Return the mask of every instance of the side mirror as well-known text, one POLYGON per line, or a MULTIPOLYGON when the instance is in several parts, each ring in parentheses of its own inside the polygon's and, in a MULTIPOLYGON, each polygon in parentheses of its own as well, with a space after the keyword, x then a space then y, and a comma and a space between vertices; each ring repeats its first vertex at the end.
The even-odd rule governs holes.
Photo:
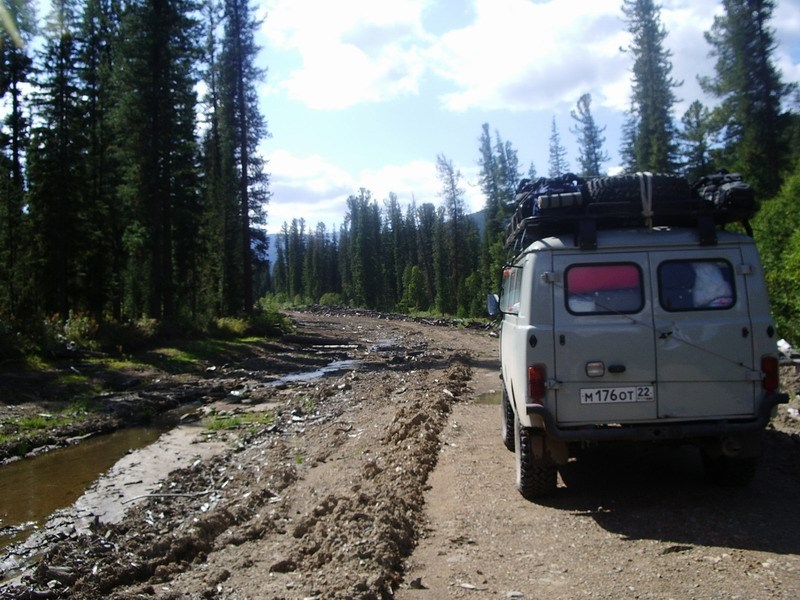
POLYGON ((497 294, 489 294, 487 297, 487 309, 489 316, 495 317, 503 313, 500 308, 499 297, 497 294))

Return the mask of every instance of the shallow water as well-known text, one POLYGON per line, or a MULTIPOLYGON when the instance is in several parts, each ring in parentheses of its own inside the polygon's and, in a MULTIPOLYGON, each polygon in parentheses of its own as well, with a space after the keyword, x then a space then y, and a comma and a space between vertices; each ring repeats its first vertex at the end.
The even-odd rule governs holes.
POLYGON ((0 467, 0 549, 13 542, 22 539, 36 527, 41 526, 54 511, 73 504, 96 479, 130 451, 151 444, 164 432, 175 425, 173 420, 145 427, 128 428, 91 438, 71 447, 54 450, 35 457, 17 461, 0 467))

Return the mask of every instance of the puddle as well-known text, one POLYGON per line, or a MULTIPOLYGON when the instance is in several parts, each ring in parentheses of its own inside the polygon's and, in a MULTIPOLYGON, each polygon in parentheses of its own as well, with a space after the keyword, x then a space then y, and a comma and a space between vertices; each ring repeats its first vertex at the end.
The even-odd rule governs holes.
POLYGON ((22 540, 38 527, 42 526, 53 512, 71 505, 82 495, 88 486, 131 450, 144 447, 152 443, 175 423, 163 423, 157 425, 125 429, 88 439, 75 446, 54 450, 38 456, 14 462, 0 467, 0 550, 14 542, 22 540))
POLYGON ((473 403, 477 404, 490 405, 500 405, 501 401, 501 391, 491 391, 480 395, 473 399, 473 403))
POLYGON ((277 386, 292 383, 304 383, 324 376, 354 368, 361 362, 352 358, 347 360, 335 361, 330 363, 324 367, 313 371, 293 373, 281 377, 271 382, 270 385, 277 386))

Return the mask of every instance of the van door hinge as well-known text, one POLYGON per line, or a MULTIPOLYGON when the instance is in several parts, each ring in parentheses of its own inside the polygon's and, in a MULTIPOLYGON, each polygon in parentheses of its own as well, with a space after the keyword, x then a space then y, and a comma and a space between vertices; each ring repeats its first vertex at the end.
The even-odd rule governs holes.
POLYGON ((562 273, 558 272, 544 272, 541 277, 544 282, 552 284, 559 283, 562 281, 562 273))
POLYGON ((742 265, 738 265, 737 270, 738 274, 745 275, 751 275, 754 271, 753 266, 749 264, 740 264, 742 265))
POLYGON ((560 389, 561 386, 561 382, 557 380, 553 379, 548 379, 550 380, 547 380, 545 385, 546 389, 551 390, 556 390, 560 389))

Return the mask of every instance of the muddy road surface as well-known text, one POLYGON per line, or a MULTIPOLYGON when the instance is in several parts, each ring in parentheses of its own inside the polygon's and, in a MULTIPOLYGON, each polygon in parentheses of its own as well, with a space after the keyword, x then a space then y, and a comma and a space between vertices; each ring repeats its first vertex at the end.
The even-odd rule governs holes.
POLYGON ((146 453, 135 453, 98 482, 35 541, 6 553, 0 598, 207 598, 211 599, 396 598, 407 600, 450 598, 743 598, 800 598, 800 424, 794 372, 785 372, 793 403, 782 407, 767 435, 765 458, 753 484, 744 489, 725 489, 706 484, 695 452, 649 448, 607 450, 569 463, 561 472, 556 495, 537 504, 523 500, 514 487, 514 456, 503 447, 499 434, 497 338, 490 329, 321 310, 291 314, 297 325, 296 341, 306 342, 309 356, 321 347, 336 347, 347 357, 342 369, 317 380, 250 383, 251 394, 241 404, 212 398, 198 410, 197 421, 177 428, 146 453), (214 431, 203 425, 213 412, 239 417, 241 425, 214 431))

